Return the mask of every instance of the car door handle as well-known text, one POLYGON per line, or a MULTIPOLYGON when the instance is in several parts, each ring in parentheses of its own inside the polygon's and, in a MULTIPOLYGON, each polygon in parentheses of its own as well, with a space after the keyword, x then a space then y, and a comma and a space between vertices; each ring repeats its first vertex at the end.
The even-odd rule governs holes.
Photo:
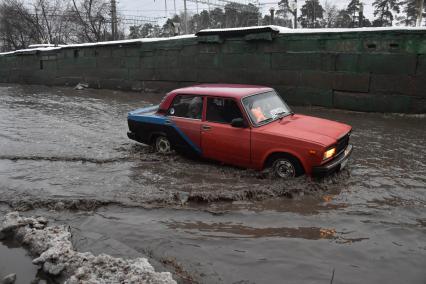
POLYGON ((202 125, 202 130, 203 130, 207 131, 211 129, 211 126, 207 125, 202 125))
POLYGON ((165 122, 163 123, 167 124, 171 124, 171 121, 169 120, 165 120, 165 122))

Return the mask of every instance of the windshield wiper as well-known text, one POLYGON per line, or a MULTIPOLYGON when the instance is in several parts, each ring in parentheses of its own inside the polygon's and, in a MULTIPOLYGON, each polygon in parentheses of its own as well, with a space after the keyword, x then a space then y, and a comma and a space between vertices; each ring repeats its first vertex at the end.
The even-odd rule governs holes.
POLYGON ((295 113, 291 112, 281 112, 277 114, 276 115, 277 118, 278 116, 280 120, 289 115, 293 115, 295 113))
POLYGON ((266 119, 261 121, 257 124, 263 124, 271 121, 275 119, 273 118, 268 118, 266 119))
POLYGON ((265 124, 276 119, 277 118, 281 119, 280 120, 285 117, 289 115, 293 115, 295 113, 291 112, 280 112, 273 116, 275 117, 268 118, 257 123, 260 124, 265 124))

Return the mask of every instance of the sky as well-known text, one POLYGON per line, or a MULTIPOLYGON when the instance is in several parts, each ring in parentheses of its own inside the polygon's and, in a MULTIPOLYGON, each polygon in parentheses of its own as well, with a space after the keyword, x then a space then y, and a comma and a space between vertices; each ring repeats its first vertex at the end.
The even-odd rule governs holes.
MULTIPOLYGON (((167 14, 170 18, 174 13, 174 5, 176 5, 176 9, 178 13, 184 10, 184 0, 130 0, 118 0, 118 9, 121 14, 131 16, 142 16, 156 18, 165 18, 167 14), (167 13, 165 7, 166 3, 167 5, 167 13)), ((261 9, 263 14, 269 13, 269 9, 272 7, 277 7, 278 0, 257 0, 262 4, 261 9)), ((373 13, 372 2, 375 0, 364 0, 363 2, 365 7, 364 12, 365 16, 371 19, 373 18, 373 13)), ((327 1, 334 4, 339 8, 345 8, 350 0, 319 0, 322 5, 327 1)), ((187 0, 187 12, 195 14, 197 11, 197 6, 194 0, 187 0)), ((198 4, 198 10, 201 11, 208 8, 207 5, 202 4, 198 4)), ((298 8, 300 9, 306 0, 298 0, 298 8)), ((235 0, 235 2, 244 3, 248 3, 249 0, 235 0)), ((216 0, 210 0, 210 3, 219 2, 216 0)))

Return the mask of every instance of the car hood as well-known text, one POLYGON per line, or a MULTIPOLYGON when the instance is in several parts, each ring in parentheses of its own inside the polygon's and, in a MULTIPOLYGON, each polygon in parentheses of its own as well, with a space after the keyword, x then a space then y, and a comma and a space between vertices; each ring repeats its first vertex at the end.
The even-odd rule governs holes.
POLYGON ((334 121, 303 115, 294 114, 296 115, 291 115, 271 123, 264 126, 264 131, 273 134, 313 142, 324 146, 328 146, 333 144, 351 130, 351 126, 334 121))

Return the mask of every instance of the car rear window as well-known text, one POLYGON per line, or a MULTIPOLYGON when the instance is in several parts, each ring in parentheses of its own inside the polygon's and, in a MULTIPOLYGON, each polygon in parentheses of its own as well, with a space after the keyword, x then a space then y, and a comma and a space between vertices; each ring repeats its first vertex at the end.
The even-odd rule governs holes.
POLYGON ((197 119, 201 119, 202 115, 203 105, 203 97, 196 95, 177 95, 174 99, 172 104, 168 111, 168 114, 174 116, 188 118, 197 119))

